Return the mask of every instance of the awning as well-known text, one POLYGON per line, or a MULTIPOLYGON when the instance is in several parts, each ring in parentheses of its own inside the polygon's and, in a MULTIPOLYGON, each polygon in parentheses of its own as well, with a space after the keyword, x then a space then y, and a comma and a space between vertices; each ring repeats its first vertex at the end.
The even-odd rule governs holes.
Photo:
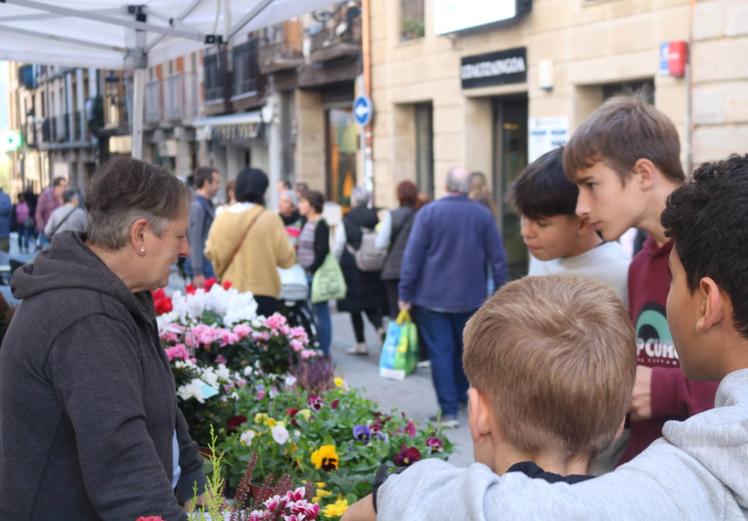
POLYGON ((133 157, 142 158, 144 99, 147 66, 167 61, 213 44, 230 41, 234 36, 267 27, 310 11, 324 8, 341 2, 341 0, 149 0, 139 5, 131 4, 132 0, 68 0, 63 3, 53 0, 0 0, 0 59, 71 67, 133 70, 133 157))
POLYGON ((311 11, 324 8, 341 2, 337 0, 152 0, 135 7, 133 0, 69 0, 65 2, 26 0, 3 0, 0 4, 0 60, 11 60, 40 64, 87 68, 116 69, 129 68, 125 58, 137 63, 136 29, 142 33, 147 65, 158 64, 204 47, 219 40, 228 41, 236 35, 267 27, 311 11))
POLYGON ((250 140, 258 137, 263 121, 261 111, 253 111, 233 114, 218 116, 200 118, 193 121, 196 131, 196 140, 208 140, 212 139, 225 141, 242 140, 250 140))

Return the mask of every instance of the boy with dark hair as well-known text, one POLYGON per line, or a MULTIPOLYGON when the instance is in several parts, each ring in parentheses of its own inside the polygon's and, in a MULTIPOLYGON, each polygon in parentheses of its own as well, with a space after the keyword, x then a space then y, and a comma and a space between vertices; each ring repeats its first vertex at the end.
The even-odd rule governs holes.
MULTIPOLYGON (((748 154, 701 166, 690 181, 671 194, 661 220, 666 236, 675 242, 669 253, 669 268, 672 274, 667 302, 668 320, 684 371, 694 380, 721 380, 714 408, 682 421, 670 421, 664 426, 663 437, 638 456, 607 475, 572 486, 553 485, 515 473, 500 478, 479 464, 461 470, 434 459, 418 462, 400 475, 388 478, 378 491, 379 519, 469 519, 473 520, 606 519, 639 521, 643 519, 674 520, 745 520, 748 507, 748 324, 748 154)), ((364 501, 354 506, 344 520, 373 519, 364 501)))
POLYGON ((667 262, 673 243, 666 236, 660 218, 668 196, 684 182, 685 177, 680 161, 680 142, 674 125, 667 116, 638 96, 622 96, 610 99, 594 113, 575 131, 564 152, 564 171, 580 187, 576 213, 588 218, 605 240, 615 240, 631 227, 643 230, 649 235, 642 248, 632 261, 628 275, 628 302, 637 337, 636 353, 638 366, 630 412, 630 441, 619 463, 628 461, 660 436, 665 420, 683 419, 713 407, 716 382, 692 382, 682 373, 666 319, 665 304, 670 281, 667 262))
POLYGON ((606 242, 601 239, 591 225, 587 216, 576 216, 575 210, 579 191, 576 185, 570 182, 564 173, 562 161, 563 146, 541 156, 526 168, 512 185, 508 198, 521 217, 521 235, 531 254, 528 275, 543 275, 558 274, 583 276, 593 278, 610 286, 625 303, 626 299, 627 272, 630 260, 617 241, 606 242))

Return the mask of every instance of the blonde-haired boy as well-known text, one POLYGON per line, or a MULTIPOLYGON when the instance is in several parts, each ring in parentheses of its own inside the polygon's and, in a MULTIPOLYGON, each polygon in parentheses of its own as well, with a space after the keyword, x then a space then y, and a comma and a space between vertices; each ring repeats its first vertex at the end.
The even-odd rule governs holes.
POLYGON ((464 332, 465 350, 463 359, 466 374, 471 384, 469 392, 469 421, 476 460, 499 474, 533 467, 530 462, 542 469, 545 480, 575 482, 580 480, 569 476, 587 474, 590 460, 611 443, 622 426, 629 403, 635 375, 634 334, 625 307, 612 290, 598 282, 570 276, 528 277, 508 284, 487 301, 469 321, 464 332))
MULTIPOLYGON (((542 277, 527 277, 507 284, 484 303, 468 322, 464 331, 464 369, 470 383, 468 417, 476 461, 485 465, 498 474, 517 472, 550 482, 576 483, 588 479, 590 460, 610 444, 621 429, 628 408, 636 371, 634 332, 623 303, 608 286, 587 278, 553 275, 542 277)), ((353 506, 343 519, 372 519, 374 502, 367 497, 353 506)))

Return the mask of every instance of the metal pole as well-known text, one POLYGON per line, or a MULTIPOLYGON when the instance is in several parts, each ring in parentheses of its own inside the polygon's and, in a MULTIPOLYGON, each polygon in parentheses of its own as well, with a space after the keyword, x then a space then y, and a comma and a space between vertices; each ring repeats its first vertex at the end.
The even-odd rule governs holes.
MULTIPOLYGON (((147 65, 146 61, 143 57, 135 62, 133 74, 133 85, 132 136, 132 158, 142 160, 143 156, 143 136, 144 114, 145 105, 144 100, 144 94, 147 72, 147 65)), ((137 30, 135 36, 136 50, 144 54, 146 35, 144 31, 137 30)))

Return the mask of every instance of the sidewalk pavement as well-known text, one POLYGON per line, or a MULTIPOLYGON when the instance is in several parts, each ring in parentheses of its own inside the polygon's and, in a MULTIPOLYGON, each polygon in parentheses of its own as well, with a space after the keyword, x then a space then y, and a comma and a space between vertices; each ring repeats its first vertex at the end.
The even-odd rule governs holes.
MULTIPOLYGON (((380 349, 379 338, 371 324, 366 322, 366 339, 369 352, 368 356, 347 355, 344 350, 354 345, 355 341, 349 313, 332 313, 333 339, 331 348, 332 358, 336 368, 336 374, 340 374, 349 385, 362 388, 366 397, 380 404, 384 412, 395 407, 415 420, 425 420, 439 410, 431 379, 430 368, 420 368, 413 374, 400 381, 380 377, 378 367, 380 349)), ((460 411, 460 427, 445 430, 445 435, 455 444, 455 450, 448 461, 463 468, 473 462, 472 446, 465 411, 460 411)))

